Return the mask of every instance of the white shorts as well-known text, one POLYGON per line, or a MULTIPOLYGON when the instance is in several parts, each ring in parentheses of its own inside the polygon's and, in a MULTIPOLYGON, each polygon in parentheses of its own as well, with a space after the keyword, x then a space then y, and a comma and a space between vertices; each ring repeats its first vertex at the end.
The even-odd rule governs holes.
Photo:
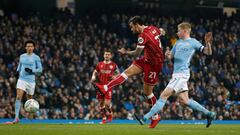
POLYGON ((177 73, 178 74, 174 74, 173 73, 172 78, 168 84, 167 87, 173 89, 175 89, 173 90, 177 93, 179 93, 183 91, 187 91, 188 89, 188 84, 187 84, 190 77, 190 76, 189 74, 185 74, 177 73))
POLYGON ((35 86, 36 84, 35 83, 31 83, 21 80, 18 79, 17 84, 16 88, 17 87, 19 89, 23 90, 29 95, 33 95, 35 90, 35 86))

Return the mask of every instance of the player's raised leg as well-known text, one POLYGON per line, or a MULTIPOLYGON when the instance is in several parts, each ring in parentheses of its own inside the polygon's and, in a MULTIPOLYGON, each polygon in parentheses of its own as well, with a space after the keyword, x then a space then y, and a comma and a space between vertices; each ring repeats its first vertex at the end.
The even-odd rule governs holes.
POLYGON ((138 74, 142 72, 142 69, 133 64, 129 67, 122 73, 114 79, 107 84, 106 85, 102 85, 98 83, 95 83, 95 85, 101 92, 101 93, 105 94, 108 90, 116 86, 121 84, 127 80, 128 78, 133 76, 134 75, 138 74))

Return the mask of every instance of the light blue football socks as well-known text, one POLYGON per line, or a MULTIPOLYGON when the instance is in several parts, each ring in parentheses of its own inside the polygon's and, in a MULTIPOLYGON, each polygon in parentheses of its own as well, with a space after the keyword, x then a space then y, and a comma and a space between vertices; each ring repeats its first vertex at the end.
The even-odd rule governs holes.
POLYGON ((21 106, 21 101, 20 100, 16 100, 15 103, 15 119, 18 118, 19 118, 19 114, 21 106))
POLYGON ((162 110, 166 102, 166 100, 164 100, 160 98, 161 99, 156 100, 158 101, 156 102, 148 113, 144 115, 143 120, 146 121, 147 120, 157 113, 161 110, 162 110))
POLYGON ((187 105, 192 109, 203 113, 204 115, 208 115, 209 111, 197 102, 191 99, 190 99, 187 105))

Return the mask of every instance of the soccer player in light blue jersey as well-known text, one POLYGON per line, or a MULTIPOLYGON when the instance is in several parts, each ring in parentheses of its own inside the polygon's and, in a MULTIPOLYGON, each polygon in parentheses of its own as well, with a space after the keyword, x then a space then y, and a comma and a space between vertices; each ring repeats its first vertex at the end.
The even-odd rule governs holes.
POLYGON ((172 75, 172 79, 170 81, 167 86, 161 94, 160 97, 156 103, 147 114, 143 116, 143 121, 140 119, 139 121, 142 125, 144 120, 145 121, 150 118, 155 114, 162 110, 167 100, 171 95, 175 93, 177 94, 179 98, 181 103, 189 107, 194 110, 201 112, 205 115, 207 119, 207 123, 206 127, 208 128, 211 124, 212 120, 216 119, 216 113, 208 110, 198 103, 192 99, 189 99, 188 92, 188 87, 187 83, 190 77, 190 70, 189 68, 192 57, 196 51, 199 51, 207 55, 211 55, 212 53, 211 45, 212 43, 212 34, 213 33, 209 32, 205 35, 205 46, 203 46, 200 42, 195 39, 190 37, 191 27, 190 23, 186 22, 184 22, 178 25, 178 32, 177 34, 179 38, 176 43, 170 52, 169 48, 168 48, 165 53, 166 58, 170 60, 173 59, 174 61, 174 70, 172 75))
POLYGON ((20 57, 19 63, 18 65, 17 72, 19 73, 19 77, 18 79, 16 89, 17 87, 17 94, 15 104, 15 118, 13 122, 6 122, 6 124, 15 124, 19 122, 19 114, 21 106, 21 102, 24 92, 26 92, 28 96, 28 99, 31 99, 33 96, 35 89, 35 75, 40 74, 42 71, 42 66, 41 62, 40 57, 33 52, 34 51, 35 43, 33 40, 29 40, 27 41, 26 41, 24 45, 25 45, 26 53, 22 54, 20 57))

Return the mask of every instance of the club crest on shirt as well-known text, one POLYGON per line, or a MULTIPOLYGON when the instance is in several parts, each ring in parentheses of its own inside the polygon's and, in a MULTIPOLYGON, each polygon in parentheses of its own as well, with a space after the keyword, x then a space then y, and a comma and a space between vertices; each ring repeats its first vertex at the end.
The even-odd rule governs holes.
POLYGON ((112 69, 113 69, 113 65, 110 65, 109 68, 112 69))
POLYGON ((155 34, 156 32, 156 30, 154 30, 153 29, 152 34, 155 34))
POLYGON ((138 43, 142 44, 144 41, 145 40, 141 37, 138 38, 138 43))

